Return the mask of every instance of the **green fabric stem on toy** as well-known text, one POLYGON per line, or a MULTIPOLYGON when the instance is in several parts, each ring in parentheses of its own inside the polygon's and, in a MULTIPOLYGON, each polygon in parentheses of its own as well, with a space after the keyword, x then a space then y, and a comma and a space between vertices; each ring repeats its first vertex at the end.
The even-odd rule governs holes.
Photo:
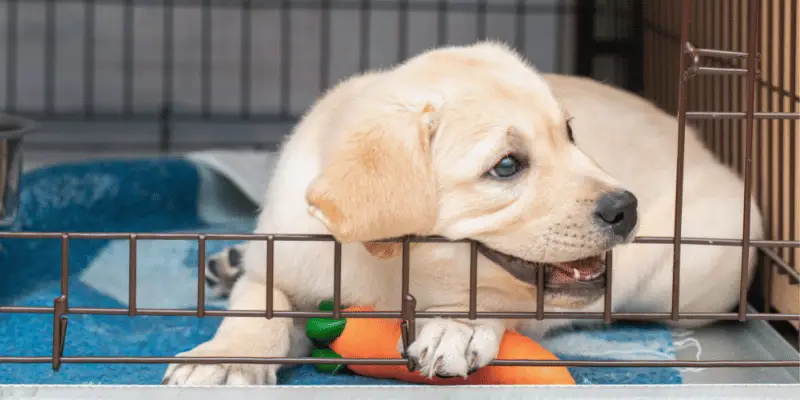
MULTIPOLYGON (((310 318, 307 323, 306 328, 306 335, 314 344, 311 355, 312 358, 341 358, 343 357, 328 347, 332 341, 339 337, 344 330, 346 325, 346 319, 320 318, 310 318)), ((347 369, 344 364, 314 364, 314 367, 320 372, 333 375, 347 369)), ((329 300, 320 302, 319 311, 333 311, 333 302, 329 300)))
MULTIPOLYGON (((314 364, 317 371, 334 375, 341 371, 346 369, 343 364, 314 364)), ((314 348, 311 354, 312 358, 326 358, 330 359, 337 358, 342 358, 339 354, 328 348, 314 348)))

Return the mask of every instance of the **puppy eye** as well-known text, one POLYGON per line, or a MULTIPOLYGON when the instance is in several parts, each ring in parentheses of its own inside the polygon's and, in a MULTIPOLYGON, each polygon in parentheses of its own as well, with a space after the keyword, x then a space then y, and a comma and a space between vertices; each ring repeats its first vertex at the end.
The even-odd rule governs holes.
POLYGON ((568 138, 571 143, 575 143, 575 141, 572 129, 570 125, 570 120, 568 120, 566 125, 568 138))
POLYGON ((523 168, 523 164, 515 157, 511 155, 508 155, 504 157, 487 172, 489 176, 500 179, 508 179, 518 174, 523 168))

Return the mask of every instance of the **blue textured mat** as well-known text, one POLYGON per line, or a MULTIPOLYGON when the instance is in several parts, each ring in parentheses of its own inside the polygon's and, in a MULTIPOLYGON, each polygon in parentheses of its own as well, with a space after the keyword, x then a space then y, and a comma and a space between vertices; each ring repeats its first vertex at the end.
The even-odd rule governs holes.
MULTIPOLYGON (((147 231, 246 232, 252 228, 252 220, 234 220, 224 224, 208 224, 198 216, 198 188, 201 177, 195 165, 182 159, 149 161, 128 161, 64 165, 33 171, 23 176, 21 214, 15 231, 101 231, 110 232, 147 231)), ((64 356, 171 356, 211 338, 220 318, 70 315, 64 356)), ((70 258, 69 304, 73 307, 127 308, 128 245, 126 241, 106 240, 70 240, 70 258)), ((142 308, 194 308, 196 297, 197 244, 191 241, 142 241, 138 247, 138 306, 142 308)), ((0 305, 51 306, 59 293, 59 283, 61 246, 59 240, 32 240, 0 239, 0 267, 4 276, 0 283, 0 305)), ((659 325, 618 325, 605 328, 561 332, 541 342, 563 359, 676 359, 669 330, 659 325)), ((165 365, 65 364, 58 373, 52 372, 49 364, 0 364, 0 384, 158 384, 162 376, 165 365)), ((0 314, 0 356, 50 356, 52 351, 52 315, 0 314)), ((680 374, 673 368, 570 368, 578 384, 681 384, 680 374)), ((281 384, 401 384, 397 382, 345 375, 332 377, 317 373, 310 365, 281 371, 281 384)), ((208 255, 228 246, 232 242, 208 241, 208 255)), ((221 303, 210 298, 208 308, 220 307, 221 303)))

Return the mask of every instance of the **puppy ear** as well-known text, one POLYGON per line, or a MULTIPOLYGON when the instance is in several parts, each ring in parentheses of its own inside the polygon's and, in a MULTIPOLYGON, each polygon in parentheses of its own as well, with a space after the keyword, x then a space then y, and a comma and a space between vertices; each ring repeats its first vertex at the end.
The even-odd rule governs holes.
MULTIPOLYGON (((366 242, 412 234, 423 235, 431 231, 437 216, 437 187, 430 160, 430 142, 441 118, 432 105, 426 105, 422 110, 394 109, 392 113, 350 125, 330 150, 321 174, 311 183, 306 193, 310 213, 324 223, 331 234, 342 242, 366 242)), ((399 254, 397 243, 370 243, 365 247, 380 258, 390 258, 399 254)))

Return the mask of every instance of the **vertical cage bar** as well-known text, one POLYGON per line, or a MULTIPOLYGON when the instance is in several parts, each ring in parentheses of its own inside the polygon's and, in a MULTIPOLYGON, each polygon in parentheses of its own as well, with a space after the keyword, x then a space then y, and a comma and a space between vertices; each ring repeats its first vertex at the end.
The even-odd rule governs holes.
MULTIPOLYGON (((746 123, 744 119, 735 120, 735 133, 734 142, 738 150, 736 162, 740 175, 744 173, 745 163, 745 154, 744 150, 745 144, 745 127, 746 123)), ((737 0, 738 14, 737 22, 740 28, 736 38, 736 48, 745 51, 747 39, 747 34, 746 25, 747 21, 746 0, 737 0)), ((757 147, 769 157, 771 151, 767 142, 769 138, 768 132, 769 124, 768 120, 757 121, 755 129, 757 133, 756 137, 759 138, 757 147)), ((736 90, 734 107, 739 111, 743 111, 746 106, 745 94, 746 92, 746 80, 741 77, 736 77, 734 86, 736 90)), ((761 186, 764 188, 763 192, 759 192, 758 196, 763 203, 764 207, 769 207, 768 202, 770 193, 766 188, 768 183, 764 182, 761 186)), ((761 162, 756 167, 756 173, 770 175, 768 160, 765 162, 761 162)), ((764 96, 759 95, 756 101, 759 109, 763 109, 764 105, 764 96)), ((742 59, 742 62, 746 63, 746 59, 742 59)))
POLYGON ((525 26, 526 28, 525 20, 527 16, 526 8, 526 4, 527 4, 525 0, 517 0, 515 7, 515 48, 524 54, 525 44, 525 26))
MULTIPOLYGON (((566 71, 564 56, 564 49, 566 48, 565 41, 565 29, 567 14, 565 11, 567 9, 563 2, 559 2, 556 6, 557 18, 556 17, 555 52, 554 56, 555 58, 555 64, 557 67, 557 72, 561 73, 565 73, 566 71)), ((524 17, 527 18, 527 13, 524 17)), ((523 49, 522 49, 525 54, 524 47, 523 49)))
MULTIPOLYGON (((404 237, 402 243, 402 261, 401 302, 401 310, 402 318, 407 325, 408 330, 407 339, 409 344, 413 343, 415 339, 415 300, 410 292, 410 242, 408 237, 404 237)), ((409 369, 413 369, 413 362, 409 359, 409 369)))
MULTIPOLYGON (((658 79, 658 96, 660 100, 661 106, 670 112, 674 112, 674 106, 671 93, 674 86, 673 82, 665 75, 658 79)), ((659 34, 657 42, 656 50, 659 60, 658 65, 668 66, 671 62, 670 51, 670 42, 663 34, 659 34)), ((662 22, 665 26, 662 27, 668 31, 673 27, 673 23, 675 12, 672 7, 664 7, 664 0, 658 0, 660 4, 656 14, 662 12, 666 15, 662 22)), ((655 70, 659 71, 660 69, 657 65, 655 70)), ((682 44, 678 42, 679 48, 682 44)))
MULTIPOLYGON (((771 218, 775 215, 779 215, 782 209, 782 203, 783 169, 781 163, 782 141, 775 128, 781 121, 768 120, 755 122, 760 125, 766 126, 767 142, 770 150, 769 165, 769 179, 773 182, 770 186, 769 201, 771 209, 769 213, 770 227, 770 236, 782 239, 782 233, 783 229, 782 218, 771 218)), ((767 18, 766 26, 769 45, 765 52, 766 57, 762 58, 762 65, 765 65, 766 79, 770 84, 775 74, 775 57, 780 57, 774 51, 773 41, 775 37, 774 9, 773 5, 776 0, 768 0, 766 14, 762 16, 767 18)), ((760 86, 759 97, 766 98, 767 112, 775 111, 775 93, 769 84, 760 86)), ((775 251, 782 259, 785 253, 784 248, 780 248, 775 251)), ((755 49, 747 48, 751 56, 755 54, 755 49)), ((747 108, 747 98, 743 96, 747 108)))
POLYGON ((595 0, 583 0, 576 3, 576 25, 577 29, 576 62, 576 74, 583 76, 592 76, 593 64, 595 53, 595 25, 596 7, 595 0))
MULTIPOLYGON (((613 35, 613 40, 619 40, 622 33, 625 29, 625 27, 623 24, 622 11, 622 7, 619 0, 610 0, 611 15, 613 35)), ((609 7, 608 0, 606 0, 605 6, 609 7)), ((607 15, 603 16, 608 19, 607 15)))
POLYGON ((68 312, 68 280, 69 270, 68 266, 69 244, 69 233, 62 233, 61 238, 61 295, 54 300, 53 315, 53 327, 52 358, 51 362, 53 371, 59 371, 61 364, 61 358, 63 354, 67 325, 67 320, 65 316, 68 312))
MULTIPOLYGON (((756 192, 761 203, 767 224, 765 228, 767 237, 775 237, 775 228, 772 216, 774 211, 775 176, 773 160, 775 156, 774 139, 770 133, 771 121, 767 120, 756 121, 755 127, 757 142, 756 153, 766 156, 757 163, 756 173, 759 178, 756 182, 756 192)), ((767 277, 775 267, 775 261, 770 257, 764 257, 764 295, 766 312, 771 312, 772 294, 772 277, 767 277)), ((758 110, 764 110, 765 98, 767 103, 767 111, 772 111, 768 85, 759 85, 756 99, 758 110)), ((740 110, 745 110, 746 104, 742 80, 738 79, 740 96, 739 103, 740 110)), ((745 0, 740 0, 740 23, 744 26, 746 13, 745 8, 746 4, 745 0)), ((771 55, 761 59, 761 69, 769 73, 771 68, 767 65, 771 59, 771 55)), ((744 144, 744 135, 746 123, 746 119, 738 121, 739 134, 744 144)), ((746 41, 746 33, 743 28, 739 36, 740 47, 744 48, 746 41)), ((744 151, 740 151, 740 164, 744 167, 744 151)), ((780 256, 780 249, 776 249, 776 255, 780 256)))
POLYGON ((129 305, 128 316, 135 316, 137 307, 137 234, 130 234, 129 237, 129 305))
POLYGON ((470 244, 470 260, 469 293, 469 319, 473 320, 477 319, 477 286, 478 264, 478 243, 473 240, 470 244))
POLYGON ((123 112, 125 116, 130 117, 133 113, 133 98, 134 54, 134 35, 135 35, 133 19, 133 0, 125 0, 123 11, 123 22, 122 27, 123 41, 122 45, 123 53, 123 79, 122 96, 123 112))
MULTIPOLYGON (((759 159, 758 165, 764 164, 765 174, 768 181, 768 188, 763 194, 758 192, 759 198, 763 203, 766 226, 766 235, 771 238, 780 239, 780 223, 774 219, 775 213, 780 212, 780 207, 776 205, 780 201, 779 196, 781 181, 775 178, 781 174, 780 167, 780 153, 783 149, 776 147, 779 139, 775 135, 773 120, 756 120, 754 136, 758 142, 766 142, 766 161, 759 159)), ((773 58, 780 55, 776 54, 772 45, 774 41, 774 11, 771 4, 767 4, 767 8, 762 15, 767 42, 764 51, 764 56, 760 60, 760 70, 755 71, 760 82, 756 82, 756 111, 776 111, 773 107, 773 98, 775 94, 771 86, 774 73, 774 65, 773 58)), ((743 93, 741 101, 743 110, 747 109, 747 100, 743 93)), ((747 118, 742 121, 742 136, 744 137, 747 125, 747 118)), ((782 259, 783 249, 775 248, 775 254, 782 259)), ((743 48, 748 42, 748 36, 743 33, 743 48)), ((754 49, 747 48, 748 57, 755 54, 754 49)), ((774 265, 771 257, 769 256, 770 264, 774 265)), ((744 165, 744 152, 742 152, 743 160, 744 165)), ((756 29, 752 27, 748 29, 756 29)), ((754 184, 758 184, 758 180, 754 184)))
MULTIPOLYGON (((730 21, 730 17, 724 14, 729 6, 718 0, 712 5, 715 7, 714 14, 715 18, 713 22, 716 26, 715 33, 715 48, 730 49, 726 44, 727 36, 723 28, 725 23, 730 21)), ((717 75, 715 82, 714 93, 727 93, 723 96, 715 96, 715 110, 731 111, 727 107, 727 102, 732 96, 730 92, 731 84, 731 79, 738 79, 729 75, 717 75)), ((728 151, 728 160, 726 164, 730 166, 736 165, 735 160, 738 151, 730 137, 729 131, 725 129, 726 120, 716 120, 714 123, 714 132, 724 141, 728 151)), ((715 60, 715 65, 721 67, 730 66, 730 61, 726 60, 715 60)), ((726 0, 725 3, 730 2, 726 0)))
MULTIPOLYGON (((676 113, 678 112, 679 97, 675 87, 680 78, 680 75, 672 77, 676 79, 664 79, 664 85, 665 97, 671 112, 676 113)), ((665 36, 663 52, 665 52, 665 63, 679 63, 678 58, 683 57, 682 51, 683 43, 673 43, 669 36, 665 36)), ((675 3, 671 0, 666 0, 667 12, 671 17, 670 22, 670 28, 674 28, 680 32, 682 14, 681 7, 673 7, 675 3)), ((687 92, 689 89, 689 83, 687 83, 687 92)), ((690 25, 690 30, 693 28, 690 25)), ((689 40, 692 40, 690 35, 689 40)), ((690 7, 690 13, 692 8, 690 7)))
POLYGON ((447 33, 448 27, 448 19, 447 21, 449 5, 447 0, 438 0, 437 5, 437 44, 441 46, 446 44, 448 35, 447 33))
POLYGON ((342 244, 338 241, 334 241, 334 273, 333 316, 334 319, 341 319, 341 297, 342 265, 342 244))
MULTIPOLYGON (((742 18, 738 9, 742 0, 736 0, 729 5, 729 27, 726 36, 728 49, 741 51, 742 47, 737 36, 744 30, 743 25, 740 20, 742 18), (738 15, 734 20, 734 13, 738 15)), ((743 166, 742 161, 743 156, 742 151, 742 139, 740 121, 728 121, 725 126, 725 132, 730 132, 730 140, 733 148, 736 149, 735 167, 737 172, 741 174, 743 166)), ((727 77, 729 84, 725 87, 731 87, 733 91, 733 96, 725 96, 729 109, 737 111, 745 107, 739 107, 739 97, 744 91, 742 88, 742 80, 737 77, 727 77)), ((763 150, 760 135, 756 135, 760 138, 757 143, 757 152, 761 155, 763 150)), ((761 171, 762 163, 756 164, 756 176, 762 176, 761 171)), ((760 179, 756 182, 759 186, 756 193, 762 193, 762 184, 763 180, 760 179)))
MULTIPOLYGON (((611 5, 612 15, 611 17, 613 34, 612 39, 615 43, 620 43, 623 38, 623 33, 627 28, 626 23, 628 22, 623 16, 623 7, 620 0, 611 0, 611 5)), ((623 76, 622 68, 614 68, 613 76, 619 86, 626 84, 625 79, 630 77, 623 76)), ((624 65, 629 65, 625 57, 625 50, 618 50, 620 51, 607 52, 614 55, 614 60, 624 65)), ((607 2, 605 6, 609 6, 607 2)), ((607 15, 605 20, 608 20, 607 15)))
MULTIPOLYGON (((700 109, 706 110, 711 109, 710 104, 712 97, 709 95, 710 91, 705 89, 708 79, 698 81, 696 80, 689 83, 691 89, 695 89, 699 96, 695 96, 687 101, 700 104, 700 109)), ((700 23, 694 24, 690 27, 690 41, 694 40, 694 46, 706 47, 706 42, 711 35, 709 31, 713 28, 713 24, 700 23), (695 33, 693 36, 692 31, 695 33)), ((697 123, 704 138, 709 141, 714 150, 714 154, 719 157, 721 162, 723 162, 719 148, 720 144, 714 135, 708 128, 709 121, 704 119, 697 123)), ((697 20, 702 22, 706 21, 707 9, 710 3, 707 1, 692 4, 696 7, 692 11, 696 13, 697 20)))
MULTIPOLYGON (((726 25, 730 25, 732 20, 732 12, 731 8, 732 2, 716 0, 719 5, 715 4, 718 10, 717 15, 718 21, 714 22, 719 25, 716 33, 718 46, 715 48, 721 48, 727 50, 732 50, 733 48, 730 42, 731 36, 728 31, 724 29, 726 25)), ((729 160, 726 164, 732 168, 736 168, 740 151, 736 142, 733 140, 734 136, 729 126, 732 120, 723 120, 716 121, 715 126, 715 134, 719 136, 725 142, 728 147, 728 154, 729 160)), ((719 91, 715 93, 728 93, 724 96, 719 96, 717 110, 731 111, 732 106, 731 101, 735 95, 732 91, 734 86, 733 82, 740 78, 736 76, 726 75, 718 76, 719 91)), ((728 67, 733 66, 731 60, 716 60, 716 66, 723 67, 728 67)))
POLYGON ((206 260, 206 235, 198 235, 198 260, 197 299, 197 317, 203 318, 205 314, 205 284, 206 272, 205 274, 206 260))
POLYGON ((94 115, 95 106, 94 101, 95 73, 94 75, 95 55, 95 0, 85 0, 84 7, 84 25, 85 29, 84 33, 83 60, 83 85, 84 107, 84 118, 91 119, 94 115))
POLYGON ((748 26, 748 51, 749 55, 747 60, 746 117, 746 131, 744 181, 743 224, 742 258, 741 262, 739 320, 744 322, 747 318, 747 295, 748 289, 747 284, 750 247, 750 224, 752 180, 752 164, 755 94, 757 64, 759 57, 760 24, 761 16, 761 5, 759 0, 750 0, 748 10, 749 21, 748 26))
POLYGON ((487 27, 486 29, 487 21, 487 0, 478 0, 476 6, 476 15, 477 19, 476 24, 477 38, 480 40, 485 39, 487 34, 487 27))
POLYGON ((331 57, 330 53, 331 27, 331 7, 330 0, 322 0, 320 5, 321 9, 320 47, 319 93, 323 93, 329 86, 331 57))
POLYGON ((409 0, 400 0, 398 4, 398 56, 397 54, 398 63, 401 62, 407 58, 409 51, 409 0))
POLYGON ((544 306, 545 298, 544 300, 545 284, 545 269, 544 265, 537 265, 537 277, 536 312, 536 319, 540 321, 544 319, 544 306))
POLYGON ((171 145, 172 117, 172 110, 167 106, 163 106, 159 115, 159 148, 162 153, 168 153, 171 145))
MULTIPOLYGON (((785 57, 781 54, 786 47, 786 39, 785 35, 786 29, 786 19, 783 14, 786 2, 782 0, 778 3, 779 13, 775 14, 775 4, 778 0, 770 0, 768 4, 767 15, 769 32, 767 38, 771 46, 764 50, 764 54, 771 65, 767 70, 769 75, 768 82, 772 83, 777 85, 778 90, 774 90, 768 87, 770 104, 775 96, 776 97, 777 111, 784 111, 784 96, 782 92, 785 88, 785 57), (778 38, 778 52, 772 43, 777 38, 774 32, 775 26, 774 17, 779 18, 777 40, 778 38), (776 74, 779 82, 772 81, 776 74), (772 60, 777 57, 777 64, 772 60)), ((777 218, 778 232, 777 239, 787 240, 785 223, 788 219, 783 214, 786 206, 785 197, 785 180, 787 173, 785 166, 786 151, 785 128, 786 121, 780 120, 768 121, 773 126, 777 127, 776 132, 770 132, 771 137, 777 134, 778 150, 778 166, 777 171, 778 175, 777 196, 778 212, 781 218, 777 218)), ((780 248, 778 252, 782 260, 788 261, 788 255, 794 250, 790 248, 780 248)), ((764 275, 765 284, 769 283, 771 291, 772 280, 765 275, 771 275, 772 268, 766 268, 764 275)), ((769 105, 768 112, 776 111, 769 105)), ((758 182, 760 177, 756 175, 756 182, 758 182)), ((756 156, 762 156, 757 151, 756 156)), ((761 139, 756 135, 756 140, 761 139)), ((794 151, 793 147, 788 151, 794 151)), ((792 165, 787 169, 793 169, 792 165)))
POLYGON ((681 47, 679 55, 678 96, 679 101, 678 108, 678 131, 676 177, 673 254, 672 300, 671 319, 677 321, 679 317, 679 298, 681 239, 684 166, 686 127, 687 91, 689 77, 686 62, 688 57, 684 53, 685 46, 689 46, 689 31, 691 23, 691 0, 683 0, 681 11, 681 47))
POLYGON ((164 38, 162 58, 162 122, 160 134, 161 138, 161 150, 165 153, 169 152, 171 143, 172 127, 170 122, 173 104, 173 90, 174 68, 173 60, 174 50, 174 0, 164 0, 163 17, 163 32, 164 38))
POLYGON ((663 17, 660 16, 660 11, 664 8, 660 5, 662 0, 652 0, 654 3, 648 3, 648 14, 650 18, 649 23, 653 24, 653 28, 649 29, 651 41, 648 47, 649 51, 647 59, 650 59, 650 89, 652 92, 651 96, 660 107, 668 111, 668 107, 666 107, 663 98, 663 93, 661 86, 665 80, 666 74, 658 74, 662 66, 666 64, 664 61, 660 50, 663 45, 663 39, 658 29, 662 29, 663 17), (661 19, 655 19, 658 15, 661 19))
MULTIPOLYGON (((401 297, 401 304, 405 305, 406 296, 409 294, 410 286, 410 247, 408 238, 403 238, 402 245, 402 257, 401 288, 402 292, 401 297)), ((404 316, 407 311, 404 306, 402 310, 404 316)))
POLYGON ((642 9, 643 39, 642 47, 643 69, 643 82, 644 86, 642 94, 646 98, 655 101, 652 88, 652 73, 654 61, 651 58, 653 45, 653 31, 654 23, 651 16, 652 15, 653 1, 649 4, 643 5, 642 9))
POLYGON ((18 54, 17 47, 18 42, 17 35, 18 8, 16 0, 7 0, 7 15, 6 38, 6 99, 5 106, 8 112, 12 113, 16 111, 17 95, 16 91, 17 87, 17 58, 18 54))
POLYGON ((643 93, 644 89, 644 37, 645 33, 644 28, 644 15, 643 4, 644 0, 633 0, 630 11, 631 15, 631 33, 628 39, 632 43, 633 49, 629 54, 628 73, 628 85, 629 89, 636 93, 643 93))
MULTIPOLYGON (((729 50, 734 49, 730 44, 730 29, 726 30, 725 27, 730 25, 732 17, 730 6, 733 2, 717 1, 714 5, 719 10, 717 13, 719 19, 716 34, 718 45, 714 48, 729 50)), ((733 82, 737 77, 728 75, 724 75, 719 77, 720 90, 727 90, 727 96, 720 96, 719 103, 719 107, 715 110, 727 111, 731 111, 730 100, 735 96, 732 91, 733 89, 733 82)), ((731 158, 727 165, 732 167, 737 164, 733 153, 737 150, 733 140, 733 136, 727 126, 730 121, 726 120, 717 121, 717 125, 715 134, 720 136, 727 142, 731 152, 731 158)), ((716 65, 722 67, 730 66, 728 60, 717 60, 716 65)))
POLYGON ((47 0, 45 4, 45 26, 44 69, 44 87, 45 115, 50 116, 55 112, 55 88, 56 66, 56 55, 55 51, 56 41, 56 17, 55 0, 47 0))
MULTIPOLYGON (((706 1, 710 5, 709 20, 703 22, 711 25, 713 29, 712 40, 712 46, 717 49, 722 48, 723 31, 722 27, 723 23, 723 16, 720 8, 722 3, 718 0, 706 1)), ((723 83, 728 77, 717 75, 710 76, 710 92, 712 95, 712 106, 714 110, 718 110, 722 109, 723 98, 728 98, 730 94, 722 96, 713 94, 725 93, 723 90, 723 83)), ((715 120, 710 122, 711 134, 720 139, 728 150, 726 164, 731 165, 733 160, 733 146, 730 140, 726 140, 725 136, 721 128, 722 120, 715 120)), ((719 60, 713 59, 713 66, 725 67, 719 60)))
POLYGON ((368 69, 370 65, 370 41, 371 19, 371 4, 370 0, 362 0, 359 7, 360 11, 360 26, 359 49, 359 65, 360 71, 364 71, 368 69))
MULTIPOLYGON (((744 28, 747 20, 746 0, 737 0, 738 8, 738 17, 737 21, 740 27, 737 39, 737 49, 743 49, 746 42, 747 32, 744 28)), ((743 173, 744 163, 744 153, 741 148, 744 142, 745 120, 740 120, 737 125, 736 142, 740 149, 737 162, 740 167, 740 173, 743 173)), ((745 85, 742 79, 735 79, 736 83, 737 102, 738 110, 743 110, 745 107, 745 101, 744 97, 745 89, 745 85)), ((762 137, 764 128, 768 125, 768 121, 761 121, 757 126, 759 137, 762 137)), ((763 96, 759 96, 758 101, 760 106, 763 106, 763 96)), ((768 199, 772 192, 771 191, 764 196, 768 199)), ((767 155, 771 154, 771 150, 767 150, 767 155)), ((767 171, 769 174, 769 166, 767 166, 767 171)))
POLYGON ((241 25, 240 74, 240 115, 242 119, 246 120, 250 119, 252 112, 252 94, 251 69, 252 43, 252 14, 251 1, 244 1, 242 5, 240 20, 241 25))
MULTIPOLYGON (((770 132, 772 120, 756 121, 756 134, 759 144, 766 144, 766 160, 759 160, 758 165, 762 167, 762 173, 761 177, 766 176, 767 188, 763 193, 759 192, 759 199, 762 203, 767 224, 765 233, 770 237, 778 237, 778 231, 773 216, 776 211, 776 184, 780 185, 775 178, 778 172, 775 158, 781 150, 775 148, 775 139, 770 132)), ((757 90, 757 105, 759 111, 772 111, 772 94, 769 84, 760 84, 757 90)), ((772 49, 768 46, 761 60, 761 68, 768 75, 772 73, 771 69, 772 49)), ((770 256, 764 260, 765 267, 764 274, 773 269, 775 262, 770 256)), ((742 136, 744 136, 746 119, 741 121, 742 127, 742 136)), ((778 257, 782 257, 782 249, 775 249, 775 253, 778 257)), ((761 18, 769 18, 773 14, 768 11, 761 18)), ((746 99, 742 96, 742 109, 746 108, 746 99)), ((766 22, 766 29, 772 28, 772 22, 766 22)), ((742 42, 746 44, 746 34, 742 34, 742 42)), ((768 39, 774 35, 768 31, 767 35, 768 39)), ((765 277, 765 285, 769 283, 765 277)), ((760 182, 756 181, 757 189, 760 182)))
MULTIPOLYGON (((69 287, 69 239, 70 237, 68 233, 63 233, 61 236, 61 296, 66 299, 68 295, 69 287)), ((65 308, 69 306, 65 301, 65 308)))
MULTIPOLYGON (((708 20, 713 19, 714 11, 712 0, 701 1, 698 5, 697 21, 701 28, 702 36, 698 38, 696 46, 705 47, 713 47, 712 42, 715 36, 713 32, 715 25, 708 20)), ((703 109, 706 110, 714 109, 714 101, 717 96, 713 95, 714 91, 712 85, 716 76, 712 75, 699 80, 695 80, 689 83, 689 89, 694 83, 694 90, 703 95, 703 109)), ((724 148, 725 143, 716 136, 713 130, 713 120, 704 119, 701 123, 702 130, 706 136, 711 138, 715 148, 715 152, 720 158, 721 162, 726 162, 724 148)))
POLYGON ((280 60, 281 64, 280 75, 281 82, 280 89, 280 112, 282 118, 287 119, 290 115, 290 104, 291 98, 290 94, 291 86, 291 15, 291 0, 282 0, 280 8, 280 60))
POLYGON ((211 85, 212 75, 212 60, 213 53, 212 38, 212 26, 213 22, 212 17, 211 0, 203 0, 201 4, 201 20, 200 25, 201 29, 200 36, 200 76, 201 114, 202 118, 207 119, 211 117, 211 107, 212 89, 211 85))
POLYGON ((605 323, 611 323, 612 321, 611 313, 613 308, 613 301, 612 297, 613 289, 613 251, 609 251, 606 255, 606 261, 605 259, 606 269, 606 284, 604 300, 604 313, 603 318, 605 323))
MULTIPOLYGON (((772 188, 770 180, 771 174, 770 156, 772 152, 770 138, 768 132, 770 120, 758 120, 755 124, 755 138, 754 151, 764 156, 754 167, 756 176, 763 177, 755 182, 757 201, 761 206, 765 216, 769 214, 770 201, 772 188)), ((734 36, 734 49, 746 53, 747 33, 747 0, 736 0, 736 22, 739 29, 734 36)), ((745 144, 745 118, 740 118, 732 121, 735 129, 733 140, 738 150, 736 159, 737 171, 741 176, 744 172, 745 144)), ((736 76, 734 80, 733 107, 739 112, 743 112, 747 106, 745 97, 746 89, 746 76, 736 76)), ((766 110, 764 91, 765 86, 757 86, 758 95, 756 99, 756 109, 761 110, 766 110)), ((746 68, 747 57, 737 62, 737 67, 746 68)), ((765 226, 767 236, 771 236, 769 232, 771 222, 765 226)), ((762 69, 766 67, 766 60, 762 59, 762 69)))
MULTIPOLYGON (((795 168, 793 164, 789 164, 788 168, 784 168, 789 157, 785 150, 781 154, 781 190, 780 194, 781 200, 781 213, 788 211, 789 215, 781 219, 782 231, 781 238, 785 240, 790 239, 792 230, 794 230, 794 226, 786 223, 791 221, 791 214, 790 210, 786 210, 793 199, 790 188, 792 188, 791 173, 790 171, 795 168), (784 179, 788 179, 788 185, 784 184, 784 179)), ((778 91, 780 106, 779 110, 783 112, 788 111, 786 108, 787 89, 786 74, 796 74, 797 70, 791 70, 787 71, 786 61, 788 57, 779 57, 779 85, 780 90, 778 91)), ((787 41, 786 34, 786 14, 779 14, 780 22, 780 54, 786 49, 787 41)), ((778 121, 781 148, 786 149, 788 145, 786 125, 787 121, 778 121)), ((786 248, 784 259, 794 267, 791 257, 795 250, 791 248, 786 248)), ((786 11, 786 0, 781 0, 780 5, 782 11, 786 11)), ((795 150, 790 150, 788 153, 792 153, 795 150)))
MULTIPOLYGON (((715 7, 719 10, 718 15, 719 20, 716 33, 718 44, 715 48, 727 50, 738 50, 732 45, 733 23, 733 6, 735 6, 735 1, 730 1, 726 2, 717 0, 715 7)), ((733 168, 736 168, 737 162, 738 149, 732 129, 728 127, 732 121, 728 120, 717 121, 717 128, 714 134, 720 137, 727 142, 731 150, 730 155, 731 159, 728 165, 733 168)), ((735 81, 739 78, 736 76, 725 75, 719 77, 720 90, 727 90, 727 95, 719 97, 719 106, 715 110, 726 111, 732 111, 732 100, 736 98, 735 89, 735 81)), ((734 66, 730 60, 715 60, 715 66, 724 67, 730 67, 734 66)))
POLYGON ((272 319, 274 314, 274 241, 275 243, 274 237, 270 235, 267 237, 266 246, 266 292, 265 315, 265 319, 272 319))
MULTIPOLYGON (((790 14, 790 48, 791 50, 789 71, 798 71, 798 8, 794 7, 790 14)), ((795 150, 789 152, 789 165, 794 167, 789 169, 789 187, 794 188, 798 183, 796 174, 798 162, 796 158, 798 148, 796 144, 798 134, 797 129, 798 123, 790 123, 789 130, 789 148, 795 150)), ((796 192, 790 194, 790 198, 795 200, 789 202, 789 219, 791 228, 790 235, 790 240, 796 241, 798 232, 797 209, 797 199, 794 199, 796 192)), ((789 88, 791 93, 800 93, 800 86, 798 86, 798 73, 791 73, 790 76, 789 88)), ((797 268, 798 262, 797 257, 798 253, 798 249, 794 249, 790 254, 790 265, 797 268)), ((789 111, 794 114, 798 114, 798 101, 790 101, 789 111)))

